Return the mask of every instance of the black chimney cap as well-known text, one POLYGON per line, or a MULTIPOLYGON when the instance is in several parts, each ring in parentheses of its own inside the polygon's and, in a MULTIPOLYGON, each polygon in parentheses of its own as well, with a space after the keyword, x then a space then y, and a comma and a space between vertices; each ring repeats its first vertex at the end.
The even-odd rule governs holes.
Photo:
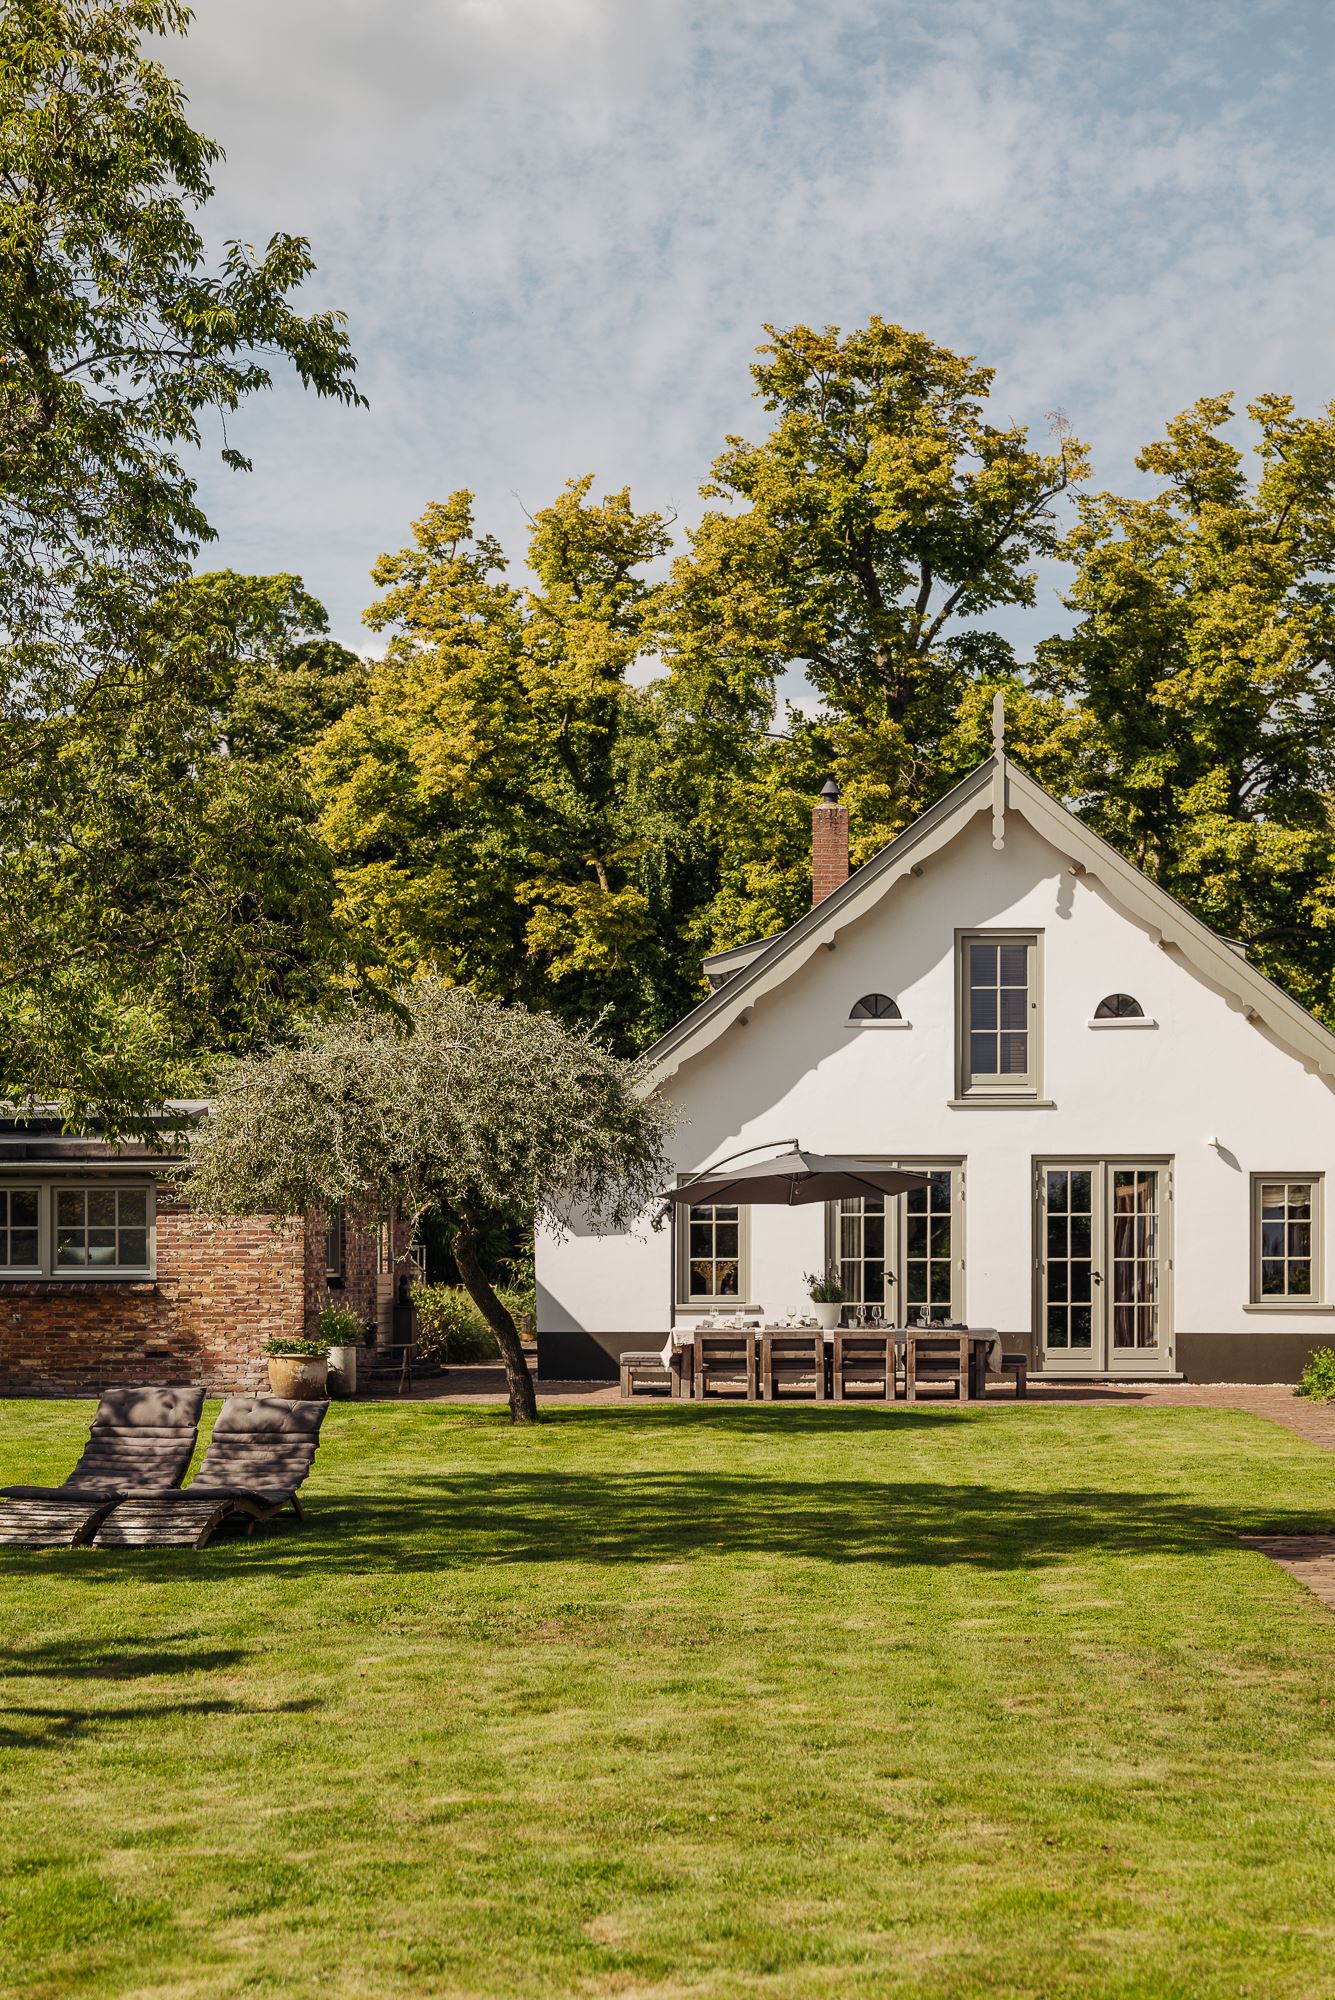
POLYGON ((841 795, 839 785, 835 777, 829 776, 821 790, 821 801, 827 805, 832 806, 839 804, 841 795))

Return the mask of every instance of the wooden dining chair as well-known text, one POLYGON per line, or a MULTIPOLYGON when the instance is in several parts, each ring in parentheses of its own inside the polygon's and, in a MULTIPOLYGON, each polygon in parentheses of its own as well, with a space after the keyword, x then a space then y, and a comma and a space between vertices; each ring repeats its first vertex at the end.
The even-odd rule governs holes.
POLYGON ((740 1331, 697 1332, 694 1339, 693 1395, 695 1400, 703 1400, 713 1394, 756 1400, 756 1341, 754 1332, 740 1331))
POLYGON ((896 1393, 896 1347, 892 1334, 862 1329, 838 1329, 834 1333, 832 1363, 833 1400, 894 1400, 896 1393))
POLYGON ((826 1395, 826 1353, 823 1333, 819 1330, 766 1331, 762 1337, 760 1375, 762 1399, 769 1400, 803 1397, 823 1401, 826 1395))
POLYGON ((919 1389, 924 1386, 953 1388, 957 1400, 965 1400, 969 1390, 971 1341, 967 1338, 941 1333, 924 1334, 910 1331, 906 1339, 906 1399, 911 1402, 917 1401, 919 1389))

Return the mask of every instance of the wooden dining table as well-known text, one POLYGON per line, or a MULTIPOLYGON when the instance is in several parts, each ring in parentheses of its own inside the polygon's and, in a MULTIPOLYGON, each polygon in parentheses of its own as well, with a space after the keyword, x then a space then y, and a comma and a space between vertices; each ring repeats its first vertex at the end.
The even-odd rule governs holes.
MULTIPOLYGON (((832 1352, 835 1332, 885 1334, 894 1340, 902 1355, 910 1338, 968 1340, 969 1350, 965 1400, 983 1400, 989 1364, 995 1373, 1001 1371, 1002 1343, 998 1330, 984 1327, 936 1327, 917 1325, 908 1327, 872 1326, 822 1330, 826 1349, 832 1352)), ((669 1394, 676 1399, 690 1399, 692 1392, 693 1357, 696 1327, 674 1327, 669 1334, 661 1356, 669 1374, 669 1394)), ((814 1333, 817 1328, 767 1323, 702 1328, 698 1330, 716 1334, 751 1334, 758 1348, 764 1333, 814 1333)))

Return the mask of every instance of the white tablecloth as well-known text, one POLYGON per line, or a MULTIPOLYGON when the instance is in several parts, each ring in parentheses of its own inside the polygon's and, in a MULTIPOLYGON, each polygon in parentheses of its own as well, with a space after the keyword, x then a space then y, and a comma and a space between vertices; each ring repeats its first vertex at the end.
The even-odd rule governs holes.
MULTIPOLYGON (((1001 1373, 1003 1347, 1001 1336, 995 1329, 970 1327, 965 1329, 919 1327, 909 1328, 867 1328, 843 1328, 847 1332, 887 1332, 902 1347, 909 1333, 945 1338, 962 1334, 972 1339, 986 1338, 988 1342, 988 1368, 995 1373, 1001 1373)), ((664 1367, 670 1366, 673 1354, 693 1346, 696 1327, 692 1325, 672 1328, 661 1355, 664 1367)), ((815 1328, 768 1326, 730 1328, 717 1326, 702 1331, 725 1333, 746 1331, 754 1333, 758 1341, 763 1333, 815 1332, 815 1328)), ((828 1348, 833 1346, 834 1330, 826 1329, 823 1336, 828 1348)))

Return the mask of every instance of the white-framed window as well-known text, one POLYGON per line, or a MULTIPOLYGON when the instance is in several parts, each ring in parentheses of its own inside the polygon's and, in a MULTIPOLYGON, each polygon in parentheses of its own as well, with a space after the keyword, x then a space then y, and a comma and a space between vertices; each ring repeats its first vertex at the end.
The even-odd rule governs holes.
POLYGON ((958 1098, 1033 1098, 1038 1094, 1041 1070, 1040 934, 999 931, 960 934, 957 941, 958 1098))
POLYGON ((155 1266, 155 1187, 151 1180, 53 1178, 40 1181, 0 1181, 0 1276, 69 1279, 151 1275, 155 1266))
POLYGON ((681 1305, 706 1307, 721 1304, 741 1305, 747 1299, 749 1212, 736 1204, 701 1203, 678 1209, 677 1301, 681 1305))
POLYGON ((964 1318, 964 1162, 896 1160, 893 1164, 926 1175, 928 1187, 895 1197, 874 1196, 847 1198, 827 1205, 827 1265, 836 1267, 850 1308, 881 1313, 888 1324, 919 1324, 931 1319, 957 1320, 964 1318))
POLYGON ((1311 1173, 1253 1174, 1251 1181, 1252 1219, 1252 1303, 1258 1305, 1321 1304, 1323 1297, 1323 1248, 1322 1241, 1323 1175, 1311 1173))

